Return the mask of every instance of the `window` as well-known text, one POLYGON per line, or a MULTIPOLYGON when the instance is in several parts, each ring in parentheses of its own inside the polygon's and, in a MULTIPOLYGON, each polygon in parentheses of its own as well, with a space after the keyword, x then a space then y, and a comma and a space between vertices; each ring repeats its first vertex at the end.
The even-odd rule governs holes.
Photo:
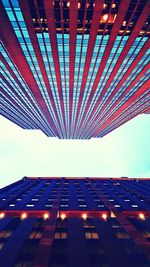
POLYGON ((41 218, 40 218, 35 222, 34 227, 35 228, 44 228, 45 224, 45 221, 41 218))
POLYGON ((130 237, 127 233, 121 232, 117 232, 116 235, 117 238, 120 239, 129 239, 130 237))
POLYGON ((79 207, 87 207, 87 205, 85 204, 79 204, 79 207))
POLYGON ((146 231, 143 233, 143 234, 145 238, 150 238, 150 232, 146 231))
POLYGON ((105 206, 103 205, 98 205, 99 208, 100 206, 100 208, 105 206))
POLYGON ((0 251, 3 247, 4 243, 2 242, 0 242, 0 251))
POLYGON ((122 228, 122 226, 120 225, 114 224, 116 225, 112 225, 112 228, 122 228))
POLYGON ((12 235, 12 231, 8 230, 3 230, 5 231, 0 232, 0 238, 7 238, 11 236, 12 235))
POLYGON ((68 204, 61 204, 60 207, 68 207, 68 204))
POLYGON ((42 232, 38 231, 32 231, 29 236, 29 239, 40 239, 42 236, 42 232))
POLYGON ((67 239, 67 233, 65 232, 55 232, 55 239, 67 239))
POLYGON ((99 237, 97 233, 95 232, 85 232, 85 238, 88 239, 99 239, 99 237))
MULTIPOLYGON (((64 227, 65 228, 67 228, 67 218, 63 219, 65 220, 57 219, 57 228, 55 229, 59 228, 63 228, 63 231, 65 231, 64 227)), ((56 231, 57 233, 57 230, 56 231)), ((58 231, 59 233, 59 230, 58 231)))
POLYGON ((88 219, 85 221, 83 221, 83 228, 95 228, 95 226, 92 221, 92 219, 88 219))

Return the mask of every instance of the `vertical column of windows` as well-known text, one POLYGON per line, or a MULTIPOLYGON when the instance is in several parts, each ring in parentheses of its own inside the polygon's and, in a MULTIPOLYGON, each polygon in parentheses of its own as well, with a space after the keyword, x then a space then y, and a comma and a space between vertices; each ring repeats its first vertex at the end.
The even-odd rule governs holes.
POLYGON ((57 220, 56 227, 55 231, 54 238, 52 246, 52 248, 49 260, 49 267, 57 266, 61 266, 66 267, 68 266, 67 259, 67 234, 68 236, 67 230, 68 232, 67 228, 68 224, 67 219, 62 220, 58 219, 57 220))
POLYGON ((73 102, 72 115, 73 113, 72 120, 72 124, 71 128, 74 129, 75 125, 75 121, 77 114, 77 110, 79 99, 81 86, 82 78, 86 56, 86 55, 88 44, 89 35, 84 34, 83 36, 81 35, 77 35, 76 40, 76 47, 75 64, 74 81, 73 98, 73 102))
POLYGON ((90 260, 90 266, 94 266, 92 267, 98 266, 97 263, 102 265, 107 266, 107 260, 104 254, 104 250, 102 245, 101 242, 100 237, 94 224, 92 219, 88 219, 85 221, 83 221, 83 227, 85 235, 85 237, 88 249, 90 260))
MULTIPOLYGON (((56 75, 54 65, 54 58, 53 60, 51 45, 48 33, 43 33, 43 36, 40 32, 39 34, 38 32, 37 37, 40 49, 43 59, 49 82, 54 100, 56 107, 58 115, 63 133, 65 132, 64 127, 62 113, 60 102, 59 94, 58 90, 57 83, 56 75)), ((48 97, 48 91, 46 94, 47 94, 48 97)), ((63 136, 62 134, 61 136, 63 136)))
POLYGON ((58 51, 60 67, 61 80, 62 86, 63 99, 64 105, 65 119, 67 130, 67 137, 69 137, 69 35, 67 34, 57 34, 58 51))
POLYGON ((16 267, 33 266, 33 262, 36 251, 37 248, 39 243, 42 236, 42 233, 44 229, 45 221, 41 219, 37 219, 33 226, 33 227, 30 232, 27 239, 26 240, 18 256, 14 266, 16 267))
MULTIPOLYGON (((80 109, 78 120, 78 124, 77 122, 78 128, 77 128, 78 130, 80 127, 80 131, 83 127, 84 130, 84 127, 80 125, 83 115, 85 109, 90 95, 95 78, 99 67, 102 59, 103 54, 105 50, 109 36, 108 35, 103 37, 103 39, 101 35, 98 35, 96 39, 95 45, 93 53, 91 62, 87 79, 84 91, 82 102, 80 109)), ((85 117, 89 114, 87 113, 85 117)), ((93 101, 93 97, 92 100, 90 101, 93 101)), ((90 111, 90 108, 89 109, 90 111)))

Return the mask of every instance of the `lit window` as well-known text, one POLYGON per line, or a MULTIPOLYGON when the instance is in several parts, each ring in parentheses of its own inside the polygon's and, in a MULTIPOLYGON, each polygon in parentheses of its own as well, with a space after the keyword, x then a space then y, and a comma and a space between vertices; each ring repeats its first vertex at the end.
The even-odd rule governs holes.
POLYGON ((12 235, 12 231, 8 231, 4 230, 5 231, 0 232, 0 238, 7 238, 11 236, 12 235))
POLYGON ((83 222, 83 228, 95 228, 95 225, 94 225, 90 222, 91 223, 87 222, 87 220, 83 222))
POLYGON ((26 207, 34 207, 34 204, 27 204, 26 207))
POLYGON ((120 225, 112 225, 112 228, 122 228, 122 226, 120 225))
POLYGON ((13 207, 15 206, 15 204, 11 204, 8 206, 13 207))
POLYGON ((30 233, 29 238, 30 239, 40 239, 42 236, 42 234, 43 233, 34 231, 30 233))
POLYGON ((55 239, 66 239, 67 237, 67 233, 65 232, 56 232, 55 235, 55 239))
POLYGON ((132 208, 137 208, 139 206, 134 204, 130 206, 134 207, 132 208))
POLYGON ((68 207, 68 205, 66 204, 61 204, 60 207, 68 207))
POLYGON ((97 233, 95 232, 85 232, 85 238, 88 239, 99 239, 99 237, 97 233))
POLYGON ((144 232, 143 234, 145 238, 150 238, 150 232, 144 232))
POLYGON ((45 207, 52 207, 54 205, 50 204, 46 204, 45 207))
POLYGON ((119 239, 129 239, 130 237, 127 233, 119 232, 117 234, 116 232, 116 237, 119 239))

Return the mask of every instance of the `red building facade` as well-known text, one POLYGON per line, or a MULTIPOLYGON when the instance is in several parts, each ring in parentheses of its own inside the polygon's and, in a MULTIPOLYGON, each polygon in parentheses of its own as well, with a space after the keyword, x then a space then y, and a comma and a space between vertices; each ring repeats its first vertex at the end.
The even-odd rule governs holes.
POLYGON ((1 56, 1 81, 2 103, 2 114, 9 119, 24 128, 31 129, 41 129, 47 136, 58 136, 59 138, 86 139, 93 137, 101 137, 141 113, 149 113, 150 94, 148 85, 149 71, 149 48, 150 44, 149 37, 150 32, 148 18, 150 10, 150 4, 149 0, 104 1, 100 0, 79 1, 45 0, 37 1, 0 0, 0 14, 1 18, 0 29, 1 43, 0 48, 1 56))

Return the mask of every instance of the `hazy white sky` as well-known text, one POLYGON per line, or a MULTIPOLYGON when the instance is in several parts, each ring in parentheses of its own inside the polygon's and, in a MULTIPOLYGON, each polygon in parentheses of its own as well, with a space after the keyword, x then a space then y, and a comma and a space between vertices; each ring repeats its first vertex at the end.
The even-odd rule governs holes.
POLYGON ((91 177, 118 177, 122 176, 135 177, 150 177, 150 115, 139 115, 139 116, 102 138, 87 140, 60 140, 56 138, 47 138, 41 131, 35 130, 24 130, 3 117, 0 118, 1 131, 0 132, 1 147, 0 152, 0 186, 2 187, 25 176, 72 176, 77 177, 82 176, 91 177))

